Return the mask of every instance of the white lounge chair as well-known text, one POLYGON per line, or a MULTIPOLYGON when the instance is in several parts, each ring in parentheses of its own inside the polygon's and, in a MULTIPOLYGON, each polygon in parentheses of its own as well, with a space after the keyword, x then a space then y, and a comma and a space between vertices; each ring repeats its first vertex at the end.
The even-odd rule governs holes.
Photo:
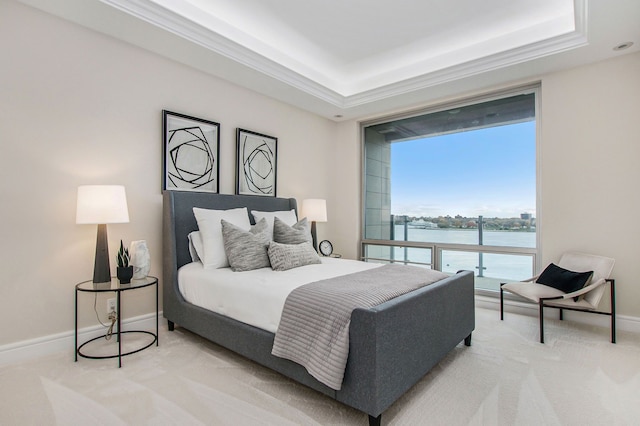
POLYGON ((544 344, 544 322, 543 308, 550 307, 559 309, 559 319, 563 321, 563 310, 582 311, 611 316, 611 342, 616 343, 615 320, 615 280, 609 278, 615 263, 614 259, 600 256, 575 252, 565 252, 556 266, 552 264, 540 274, 523 282, 501 283, 500 290, 500 310, 501 320, 504 320, 504 290, 539 304, 540 342, 544 344), (596 310, 605 291, 607 282, 610 286, 611 302, 611 308, 610 312, 596 310), (587 277, 585 286, 572 291, 565 291, 558 289, 568 282, 578 283, 580 280, 585 281, 583 273, 593 271, 592 277, 587 277), (536 281, 544 281, 544 284, 536 281))

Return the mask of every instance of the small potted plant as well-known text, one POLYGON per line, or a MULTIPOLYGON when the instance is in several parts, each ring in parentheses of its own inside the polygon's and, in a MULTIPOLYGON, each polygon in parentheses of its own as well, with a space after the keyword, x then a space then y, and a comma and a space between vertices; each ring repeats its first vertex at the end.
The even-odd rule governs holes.
POLYGON ((120 248, 117 255, 117 277, 121 285, 130 283, 133 275, 133 266, 129 264, 130 262, 130 257, 128 249, 124 247, 121 239, 120 248))

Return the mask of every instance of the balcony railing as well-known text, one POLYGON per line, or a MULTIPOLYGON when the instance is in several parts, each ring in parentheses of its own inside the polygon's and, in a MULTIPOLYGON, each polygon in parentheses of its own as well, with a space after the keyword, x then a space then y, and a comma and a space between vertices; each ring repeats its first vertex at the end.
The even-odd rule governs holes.
POLYGON ((364 239, 362 243, 362 260, 375 262, 408 264, 435 269, 448 273, 454 273, 460 270, 474 270, 476 275, 476 288, 486 290, 495 291, 499 290, 499 283, 506 281, 518 281, 534 276, 536 261, 536 248, 530 248, 480 245, 384 240, 364 239))

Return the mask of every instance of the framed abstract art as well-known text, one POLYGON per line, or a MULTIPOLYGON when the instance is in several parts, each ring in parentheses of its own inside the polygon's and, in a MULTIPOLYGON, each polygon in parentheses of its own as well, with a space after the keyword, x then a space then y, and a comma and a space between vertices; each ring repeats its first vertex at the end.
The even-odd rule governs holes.
POLYGON ((219 189, 219 161, 220 127, 219 123, 201 119, 169 111, 163 109, 163 150, 164 154, 163 171, 163 190, 176 190, 210 192, 217 193, 219 189))
POLYGON ((237 131, 237 154, 236 177, 236 194, 245 195, 255 195, 276 197, 277 169, 277 138, 262 134, 238 128, 237 131))

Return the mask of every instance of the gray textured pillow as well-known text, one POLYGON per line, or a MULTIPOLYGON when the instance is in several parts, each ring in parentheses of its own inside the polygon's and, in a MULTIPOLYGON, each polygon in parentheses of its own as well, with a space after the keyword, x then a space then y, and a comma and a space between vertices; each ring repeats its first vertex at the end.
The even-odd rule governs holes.
POLYGON ((277 217, 274 217, 273 240, 278 243, 285 244, 299 244, 305 242, 312 242, 312 239, 310 231, 310 226, 306 217, 302 219, 292 226, 288 225, 277 217))
POLYGON ((281 244, 273 241, 269 243, 268 254, 273 270, 278 271, 283 271, 306 265, 321 263, 320 259, 313 247, 309 242, 305 242, 298 244, 281 244))
POLYGON ((260 220, 257 224, 252 226, 248 232, 222 219, 221 222, 224 247, 231 269, 236 272, 251 270, 270 266, 269 258, 267 253, 267 249, 270 241, 269 228, 266 219, 260 220))

